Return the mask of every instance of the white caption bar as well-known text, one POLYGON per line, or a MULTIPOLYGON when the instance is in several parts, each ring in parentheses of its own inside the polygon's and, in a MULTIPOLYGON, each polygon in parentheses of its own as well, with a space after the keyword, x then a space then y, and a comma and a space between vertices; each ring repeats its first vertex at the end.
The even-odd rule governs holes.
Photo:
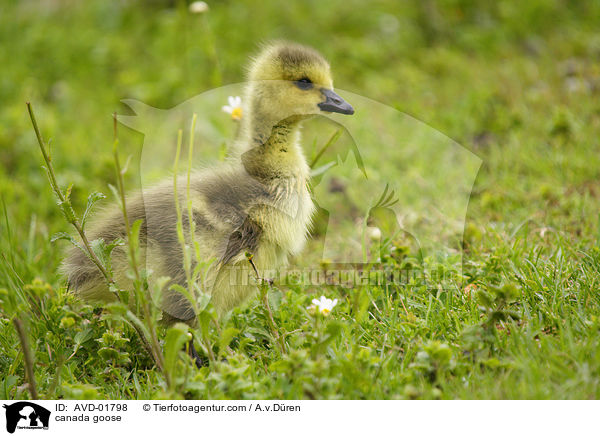
POLYGON ((134 434, 166 436, 183 432, 194 435, 297 435, 358 434, 362 435, 385 434, 417 435, 428 434, 446 435, 453 434, 468 435, 543 434, 582 434, 597 430, 597 417, 598 403, 594 401, 519 401, 420 401, 170 401, 145 400, 135 401, 75 401, 0 401, 4 407, 0 412, 0 434, 80 436, 134 434))

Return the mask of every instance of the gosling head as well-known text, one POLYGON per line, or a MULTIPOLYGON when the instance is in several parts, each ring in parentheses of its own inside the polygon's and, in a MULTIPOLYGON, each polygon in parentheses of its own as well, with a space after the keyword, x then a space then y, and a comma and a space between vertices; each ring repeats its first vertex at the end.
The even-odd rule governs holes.
POLYGON ((350 115, 354 113, 353 107, 341 97, 333 91, 333 83, 329 64, 316 50, 299 44, 284 42, 280 42, 266 46, 251 65, 249 73, 250 86, 247 98, 250 104, 250 108, 255 118, 264 122, 275 124, 285 119, 301 120, 320 113, 329 113, 333 112, 350 115))

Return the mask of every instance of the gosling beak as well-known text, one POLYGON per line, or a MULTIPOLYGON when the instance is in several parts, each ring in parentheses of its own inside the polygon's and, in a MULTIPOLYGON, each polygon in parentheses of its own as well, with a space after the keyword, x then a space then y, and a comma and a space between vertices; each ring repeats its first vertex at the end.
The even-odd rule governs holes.
POLYGON ((350 115, 354 113, 353 107, 341 97, 332 90, 324 88, 320 91, 327 99, 323 102, 319 103, 318 106, 322 111, 333 112, 350 115))

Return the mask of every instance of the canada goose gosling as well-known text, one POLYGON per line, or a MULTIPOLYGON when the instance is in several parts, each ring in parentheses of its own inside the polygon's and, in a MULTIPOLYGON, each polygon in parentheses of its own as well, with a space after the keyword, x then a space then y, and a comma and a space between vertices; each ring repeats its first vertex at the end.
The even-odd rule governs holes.
MULTIPOLYGON (((322 112, 354 113, 353 108, 334 92, 329 65, 321 55, 313 49, 293 43, 280 42, 266 46, 251 64, 240 136, 235 145, 235 153, 230 161, 216 168, 193 173, 191 190, 195 230, 194 239, 200 243, 201 261, 215 260, 208 269, 203 286, 210 294, 216 311, 222 314, 248 297, 257 287, 240 277, 253 274, 245 254, 252 253, 253 262, 260 274, 285 265, 289 256, 300 252, 308 234, 314 208, 308 189, 309 169, 300 145, 299 124, 304 120, 322 112)), ((181 247, 177 238, 175 200, 181 203, 184 211, 187 200, 183 192, 174 200, 172 184, 169 180, 127 200, 128 214, 131 220, 143 219, 139 242, 144 251, 143 259, 156 277, 170 276, 171 282, 186 286, 181 247)), ((100 274, 86 256, 73 248, 63 265, 71 289, 86 300, 111 301, 114 297, 103 282, 100 274)), ((118 210, 114 208, 100 215, 89 233, 92 239, 102 238, 107 242, 126 235, 123 220, 118 210)), ((195 317, 191 303, 178 292, 165 290, 161 307, 164 319, 190 321, 195 317)), ((127 263, 125 251, 120 247, 113 252, 112 262, 116 282, 125 290, 131 283, 126 275, 127 263)), ((184 213, 184 230, 189 237, 190 225, 184 213)))

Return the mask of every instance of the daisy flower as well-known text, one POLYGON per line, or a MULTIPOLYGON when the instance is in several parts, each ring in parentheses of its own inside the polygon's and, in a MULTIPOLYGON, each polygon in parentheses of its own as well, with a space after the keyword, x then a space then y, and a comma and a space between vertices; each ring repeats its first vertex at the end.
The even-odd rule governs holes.
POLYGON ((189 10, 191 13, 198 14, 208 11, 209 7, 207 3, 203 1, 194 1, 196 2, 192 2, 189 6, 189 10))
POLYGON ((380 228, 376 227, 367 227, 366 231, 367 235, 371 241, 378 241, 381 239, 382 235, 380 228))
POLYGON ((242 117, 242 99, 238 96, 232 97, 234 96, 228 96, 228 105, 223 106, 222 109, 225 112, 230 114, 232 119, 236 121, 240 120, 242 117))
POLYGON ((310 302, 312 303, 307 309, 312 313, 320 312, 323 315, 327 316, 338 303, 337 299, 332 300, 325 297, 324 295, 319 299, 314 299, 310 302))

